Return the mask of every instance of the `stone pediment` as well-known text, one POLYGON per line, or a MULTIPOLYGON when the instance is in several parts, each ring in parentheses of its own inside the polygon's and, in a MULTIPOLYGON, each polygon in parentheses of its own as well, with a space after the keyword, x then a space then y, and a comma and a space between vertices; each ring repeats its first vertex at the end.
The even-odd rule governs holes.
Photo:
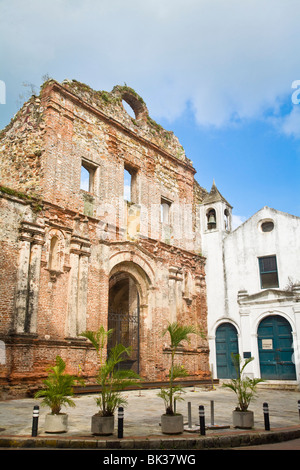
POLYGON ((271 289, 265 289, 267 290, 260 291, 256 293, 249 295, 247 291, 239 291, 237 298, 239 305, 248 305, 269 303, 279 303, 292 301, 296 301, 296 297, 294 293, 290 291, 285 290, 271 289))

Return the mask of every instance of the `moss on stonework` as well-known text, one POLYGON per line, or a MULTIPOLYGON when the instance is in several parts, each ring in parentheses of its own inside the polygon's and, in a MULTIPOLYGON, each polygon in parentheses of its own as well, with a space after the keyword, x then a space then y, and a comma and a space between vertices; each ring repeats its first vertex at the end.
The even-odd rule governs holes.
POLYGON ((113 88, 112 92, 118 91, 119 92, 122 94, 122 93, 127 92, 134 96, 135 98, 143 104, 145 105, 145 103, 143 99, 134 89, 126 85, 122 85, 124 86, 117 85, 113 88))
POLYGON ((0 185, 0 192, 6 194, 14 196, 24 200, 30 200, 32 199, 31 196, 13 189, 0 185))
POLYGON ((38 198, 19 191, 0 185, 0 193, 5 194, 16 197, 23 200, 27 200, 31 204, 32 208, 35 213, 40 212, 43 208, 43 206, 41 202, 38 198))

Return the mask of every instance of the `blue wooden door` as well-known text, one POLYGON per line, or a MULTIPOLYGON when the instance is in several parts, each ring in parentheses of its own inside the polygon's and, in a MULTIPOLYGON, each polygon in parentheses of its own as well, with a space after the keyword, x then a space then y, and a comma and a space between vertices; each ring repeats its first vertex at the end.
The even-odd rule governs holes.
POLYGON ((292 360, 294 350, 293 347, 292 331, 289 322, 281 316, 277 315, 271 315, 261 321, 258 328, 258 342, 261 377, 268 380, 295 380, 296 378, 295 364, 292 360))
POLYGON ((217 377, 221 379, 236 378, 236 372, 232 360, 231 354, 238 354, 238 343, 237 330, 232 324, 228 323, 223 323, 217 328, 216 335, 216 349, 217 371, 217 377))

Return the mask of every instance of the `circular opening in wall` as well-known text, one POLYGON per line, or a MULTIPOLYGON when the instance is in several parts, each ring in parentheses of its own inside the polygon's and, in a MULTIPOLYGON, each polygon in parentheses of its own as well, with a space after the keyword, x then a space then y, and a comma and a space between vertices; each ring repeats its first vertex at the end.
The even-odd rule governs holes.
POLYGON ((271 232, 274 228, 274 222, 272 221, 264 221, 263 223, 262 221, 261 228, 262 232, 271 232))

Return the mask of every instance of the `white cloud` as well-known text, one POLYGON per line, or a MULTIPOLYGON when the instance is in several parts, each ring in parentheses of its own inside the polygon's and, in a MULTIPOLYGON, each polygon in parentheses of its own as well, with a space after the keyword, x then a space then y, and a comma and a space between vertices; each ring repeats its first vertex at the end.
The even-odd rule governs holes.
POLYGON ((292 137, 297 139, 300 138, 300 105, 295 105, 289 113, 285 115, 273 118, 271 120, 273 124, 278 130, 280 132, 288 137, 292 137))
POLYGON ((232 215, 232 230, 234 230, 246 221, 247 219, 246 217, 237 215, 232 215))
MULTIPOLYGON (((73 78, 84 81, 96 89, 111 89, 116 84, 126 83, 136 89, 143 97, 149 106, 150 113, 155 119, 164 118, 173 120, 183 112, 188 100, 192 105, 199 125, 223 126, 234 121, 262 117, 267 110, 273 112, 282 98, 291 95, 291 83, 300 78, 297 45, 300 40, 300 2, 296 0, 201 0, 126 0, 85 0, 53 0, 49 2, 38 0, 0 0, 1 17, 0 22, 1 46, 0 58, 3 68, 9 69, 12 76, 19 77, 19 83, 28 80, 40 81, 43 74, 48 73, 56 79, 73 78)), ((289 117, 293 121, 298 111, 289 117)), ((285 122, 288 129, 292 122, 285 122)))

